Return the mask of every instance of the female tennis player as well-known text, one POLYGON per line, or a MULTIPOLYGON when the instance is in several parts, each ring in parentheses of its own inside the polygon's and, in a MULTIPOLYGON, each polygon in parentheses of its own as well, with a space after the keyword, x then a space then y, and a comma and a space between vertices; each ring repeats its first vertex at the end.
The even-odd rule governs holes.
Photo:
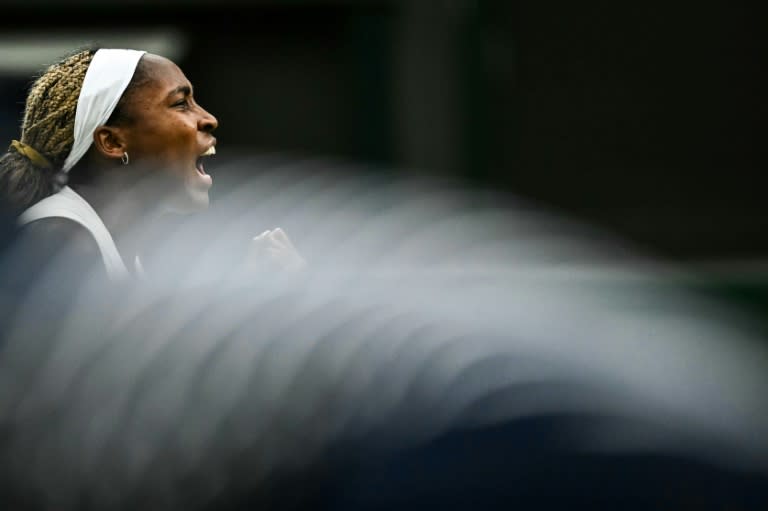
MULTIPOLYGON (((144 274, 140 256, 145 242, 137 225, 154 214, 196 212, 208 207, 212 177, 206 172, 204 160, 216 153, 215 131, 219 120, 196 102, 193 86, 178 66, 168 58, 132 49, 88 49, 75 52, 50 67, 35 80, 27 96, 20 137, 12 141, 6 154, 0 156, 0 187, 6 208, 16 213, 25 235, 35 239, 40 258, 66 244, 87 267, 100 260, 110 279, 117 280, 144 274)), ((276 228, 255 237, 252 242, 260 250, 248 250, 290 269, 303 267, 304 261, 282 229, 276 228)))

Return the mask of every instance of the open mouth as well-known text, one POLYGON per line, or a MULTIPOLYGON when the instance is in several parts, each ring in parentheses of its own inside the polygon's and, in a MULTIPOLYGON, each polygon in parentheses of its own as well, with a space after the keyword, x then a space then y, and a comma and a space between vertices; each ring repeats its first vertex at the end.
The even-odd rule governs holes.
POLYGON ((203 153, 197 158, 196 162, 196 166, 198 173, 204 176, 207 176, 204 167, 203 161, 208 157, 212 156, 216 154, 215 146, 212 145, 203 153))

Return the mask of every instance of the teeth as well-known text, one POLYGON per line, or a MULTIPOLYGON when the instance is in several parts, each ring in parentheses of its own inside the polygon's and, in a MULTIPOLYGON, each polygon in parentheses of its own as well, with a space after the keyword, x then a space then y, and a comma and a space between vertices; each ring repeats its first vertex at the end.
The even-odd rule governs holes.
POLYGON ((210 148, 200 155, 203 156, 208 156, 215 155, 216 153, 215 146, 211 146, 210 148))

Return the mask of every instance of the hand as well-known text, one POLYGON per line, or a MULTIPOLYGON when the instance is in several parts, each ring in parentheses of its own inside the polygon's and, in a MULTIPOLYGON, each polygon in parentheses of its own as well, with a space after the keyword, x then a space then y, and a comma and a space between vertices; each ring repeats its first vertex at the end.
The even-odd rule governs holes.
POLYGON ((247 260, 247 266, 252 269, 259 267, 263 267, 264 264, 274 265, 283 270, 290 271, 299 271, 306 267, 306 261, 298 252, 289 238, 282 229, 278 227, 272 230, 267 230, 252 239, 247 260))

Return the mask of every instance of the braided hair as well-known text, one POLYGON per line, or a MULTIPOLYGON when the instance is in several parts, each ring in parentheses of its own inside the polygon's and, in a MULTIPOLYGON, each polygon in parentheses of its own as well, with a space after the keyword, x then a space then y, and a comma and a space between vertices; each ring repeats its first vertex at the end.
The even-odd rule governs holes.
MULTIPOLYGON (((12 145, 7 152, 0 157, 0 195, 6 209, 19 213, 35 203, 59 190, 66 182, 67 175, 62 171, 62 167, 73 146, 75 117, 78 100, 88 67, 97 49, 91 48, 76 51, 46 69, 32 84, 26 99, 19 144, 12 145), (20 146, 30 147, 51 164, 43 166, 37 164, 19 150, 13 148, 20 146)), ((129 90, 145 80, 138 67, 133 79, 107 124, 116 124, 128 119, 120 110, 129 90)))

